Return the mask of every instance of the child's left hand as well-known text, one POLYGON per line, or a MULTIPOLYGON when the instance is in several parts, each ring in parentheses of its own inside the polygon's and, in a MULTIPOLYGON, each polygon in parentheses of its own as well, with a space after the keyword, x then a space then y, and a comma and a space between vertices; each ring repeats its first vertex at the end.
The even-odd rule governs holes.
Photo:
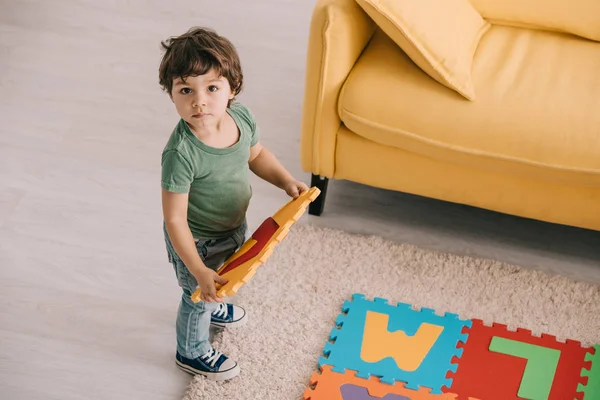
POLYGON ((308 187, 305 183, 298 181, 294 180, 289 182, 285 184, 283 189, 284 189, 287 194, 291 197, 295 199, 302 193, 306 191, 308 191, 308 187))

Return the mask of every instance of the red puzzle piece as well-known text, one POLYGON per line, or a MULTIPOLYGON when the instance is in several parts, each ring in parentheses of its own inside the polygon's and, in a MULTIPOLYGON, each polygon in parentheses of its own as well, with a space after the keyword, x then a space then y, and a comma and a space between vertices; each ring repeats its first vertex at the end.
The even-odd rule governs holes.
POLYGON ((564 343, 556 341, 554 336, 544 334, 540 337, 532 336, 530 330, 520 329, 515 332, 507 330, 506 325, 494 323, 492 327, 485 326, 481 320, 473 319, 473 324, 471 328, 465 328, 463 333, 469 333, 468 339, 464 345, 459 342, 459 347, 463 348, 462 358, 454 358, 452 362, 459 365, 455 373, 449 372, 447 378, 453 378, 452 386, 443 391, 457 394, 459 399, 467 399, 469 396, 487 400, 499 400, 520 399, 517 395, 527 360, 526 359, 489 351, 491 340, 495 336, 558 350, 561 352, 550 395, 549 400, 582 400, 581 393, 577 393, 577 385, 583 381, 580 370, 585 366, 590 369, 589 362, 585 362, 585 353, 592 352, 592 348, 581 348, 580 342, 569 340, 564 343))

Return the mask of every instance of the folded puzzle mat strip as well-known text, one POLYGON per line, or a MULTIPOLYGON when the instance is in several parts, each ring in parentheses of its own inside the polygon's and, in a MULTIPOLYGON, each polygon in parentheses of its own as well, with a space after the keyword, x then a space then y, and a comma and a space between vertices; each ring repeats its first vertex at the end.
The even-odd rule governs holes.
MULTIPOLYGON (((271 217, 267 218, 238 251, 229 258, 216 272, 229 280, 225 285, 217 285, 217 295, 224 297, 234 295, 243 285, 249 281, 256 272, 257 268, 264 263, 271 254, 276 245, 283 240, 288 233, 290 228, 304 213, 309 204, 319 196, 320 190, 316 187, 312 187, 297 198, 291 200, 271 217)), ((199 302, 201 298, 201 292, 199 288, 191 296, 192 302, 199 302)))

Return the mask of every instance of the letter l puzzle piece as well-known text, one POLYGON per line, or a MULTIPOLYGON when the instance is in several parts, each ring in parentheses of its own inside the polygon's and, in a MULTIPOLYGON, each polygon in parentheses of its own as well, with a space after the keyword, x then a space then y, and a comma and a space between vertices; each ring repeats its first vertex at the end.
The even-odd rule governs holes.
MULTIPOLYGON (((526 397, 527 398, 557 400, 581 400, 581 395, 577 393, 578 384, 582 382, 581 372, 583 368, 591 365, 584 359, 592 348, 582 348, 579 341, 569 340, 560 343, 554 336, 543 334, 539 337, 533 336, 529 330, 519 328, 515 331, 508 330, 506 325, 495 323, 487 327, 481 320, 473 319, 472 327, 466 329, 468 336, 467 342, 458 344, 464 350, 457 370, 448 374, 454 379, 450 391, 457 394, 460 400, 467 395, 487 400, 502 400, 526 397), (547 374, 546 367, 551 367, 551 375, 547 374), (527 356, 538 356, 528 360, 527 356), (540 356, 543 362, 540 367, 540 356), (520 356, 514 355, 521 352, 520 356)), ((585 400, 594 400, 586 395, 585 400)))

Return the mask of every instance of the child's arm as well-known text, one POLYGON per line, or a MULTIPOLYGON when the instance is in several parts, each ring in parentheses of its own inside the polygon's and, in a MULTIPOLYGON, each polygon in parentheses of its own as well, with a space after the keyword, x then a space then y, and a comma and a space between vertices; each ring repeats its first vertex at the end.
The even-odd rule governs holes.
POLYGON ((308 190, 307 185, 302 182, 296 180, 285 168, 272 153, 259 142, 251 148, 249 163, 251 171, 261 178, 282 189, 291 197, 296 198, 303 192, 308 190))
POLYGON ((194 240, 187 221, 188 193, 175 193, 162 189, 162 198, 163 214, 170 240, 176 252, 190 272, 195 278, 201 290, 202 300, 207 301, 224 301, 216 295, 216 287, 214 282, 221 284, 227 283, 227 279, 221 277, 214 271, 209 268, 204 264, 197 251, 194 240))

